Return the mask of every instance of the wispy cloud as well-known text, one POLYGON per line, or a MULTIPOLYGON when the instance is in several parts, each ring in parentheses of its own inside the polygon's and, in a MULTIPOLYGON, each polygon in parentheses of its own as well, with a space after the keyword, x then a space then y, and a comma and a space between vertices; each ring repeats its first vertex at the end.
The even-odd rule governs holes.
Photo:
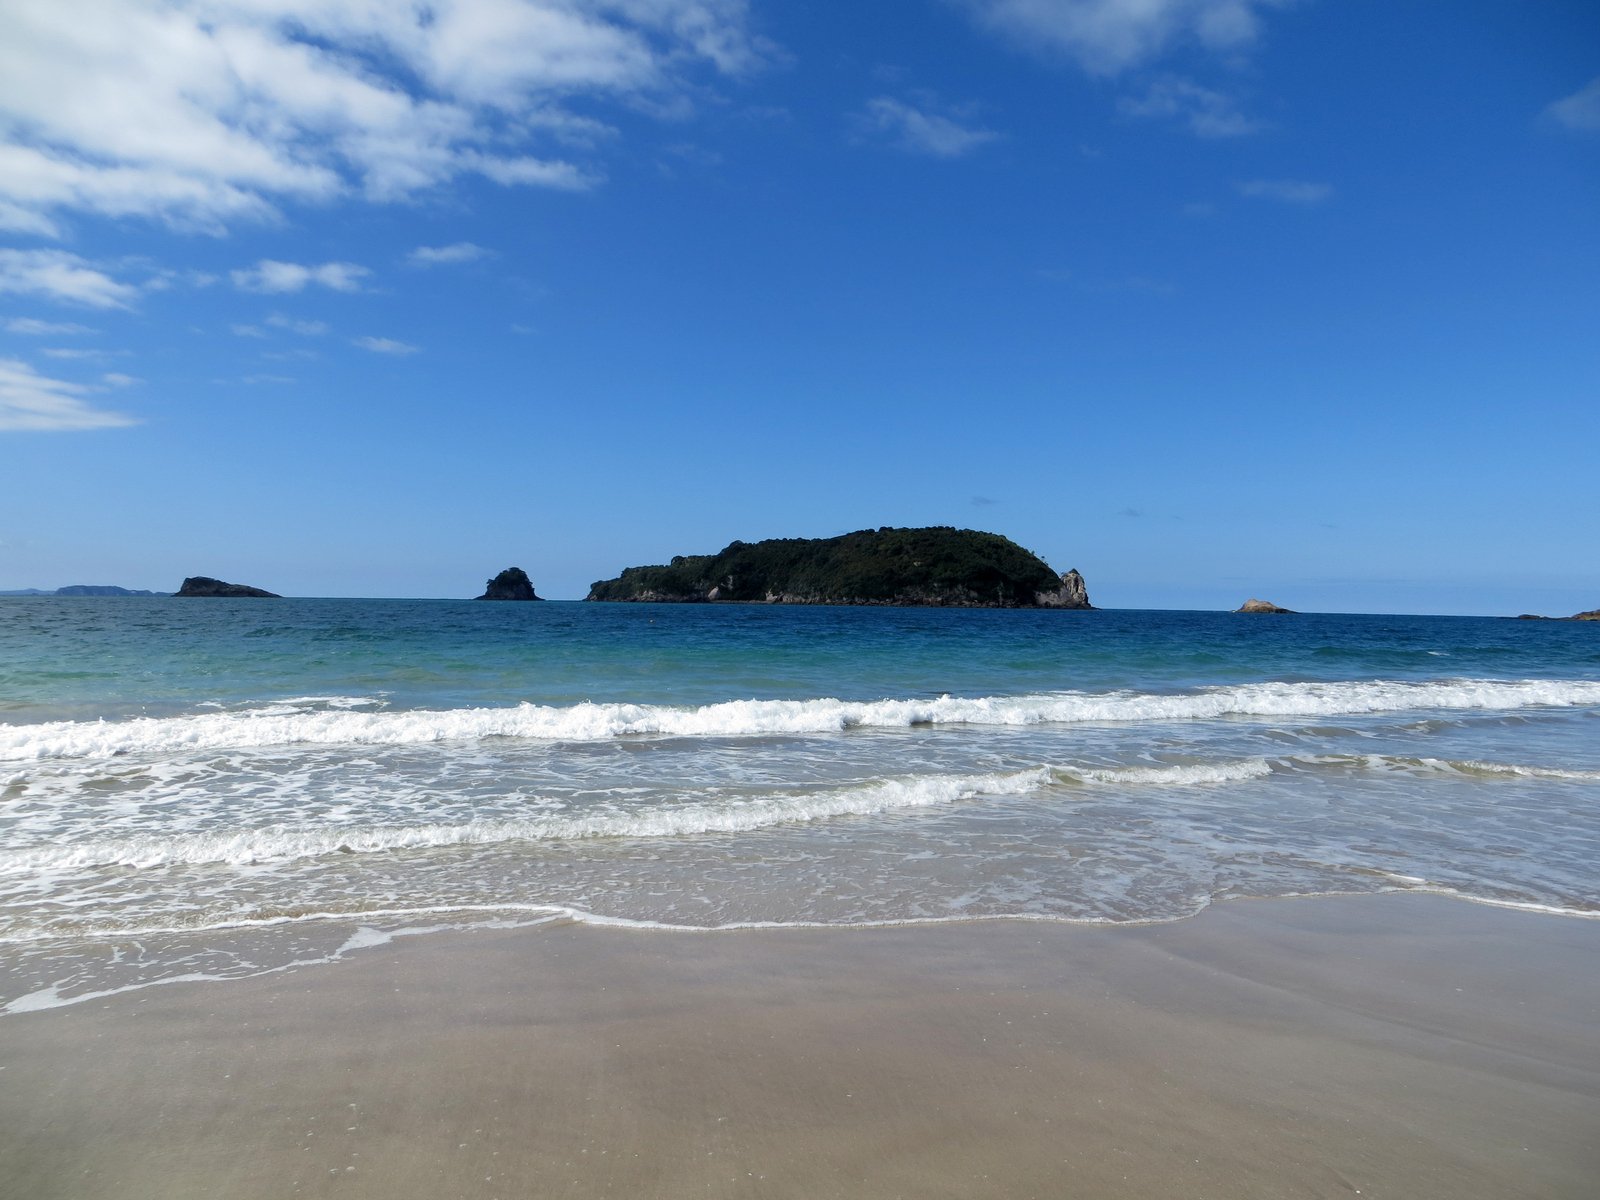
POLYGON ((856 124, 866 134, 886 136, 905 150, 942 158, 958 158, 1000 138, 1000 133, 975 125, 969 108, 947 108, 942 111, 932 97, 923 95, 916 105, 887 96, 870 99, 856 124))
MULTIPOLYGON (((52 359, 63 360, 98 360, 112 356, 113 352, 98 348, 58 347, 49 347, 40 349, 41 354, 52 359)), ((125 355, 127 351, 118 351, 117 355, 125 355)))
POLYGON ((219 233, 235 222, 273 219, 283 204, 359 197, 374 202, 396 201, 474 173, 507 185, 575 188, 594 183, 596 171, 560 156, 609 128, 581 109, 609 100, 638 111, 683 109, 708 78, 746 76, 774 53, 748 29, 747 0, 626 0, 596 5, 557 0, 456 0, 430 4, 254 0, 220 3, 165 0, 77 5, 39 0, 8 5, 0 60, 0 227, 38 236, 59 236, 61 215, 73 212, 153 219, 180 228, 219 233))
POLYGON ((1600 132, 1600 77, 1596 77, 1575 93, 1551 104, 1546 110, 1547 115, 1570 129, 1582 132, 1600 132))
POLYGON ((108 372, 102 375, 102 381, 107 385, 113 387, 127 387, 143 381, 136 377, 118 372, 108 372))
POLYGON ((1285 6, 1293 0, 952 0, 982 26, 1027 49, 1065 54, 1090 74, 1111 75, 1151 62, 1175 47, 1194 44, 1208 51, 1235 53, 1252 45, 1259 38, 1262 12, 1285 6))
MULTIPOLYGON (((139 288, 118 280, 76 255, 64 251, 49 249, 28 250, 0 249, 0 293, 41 296, 56 301, 102 309, 129 308, 138 297, 139 288)), ((0 178, 5 173, 0 166, 0 178)))
POLYGON ((77 431, 133 425, 136 420, 123 414, 94 408, 83 399, 96 389, 43 376, 27 363, 13 359, 0 359, 0 431, 77 431))
POLYGON ((560 190, 579 191, 593 187, 602 182, 602 177, 595 171, 582 169, 569 162, 544 160, 530 157, 510 158, 498 158, 474 153, 461 156, 462 166, 504 186, 523 185, 542 186, 560 190))
POLYGON ((352 344, 372 352, 398 356, 405 356, 418 353, 421 348, 405 342, 387 338, 370 336, 363 336, 352 339, 352 344))
POLYGON ((230 331, 237 336, 244 337, 263 339, 269 336, 265 330, 258 325, 243 323, 230 324, 230 331))
POLYGON ((230 273, 233 284, 242 290, 261 293, 296 293, 311 285, 317 285, 338 291, 351 292, 359 290, 363 279, 371 273, 369 269, 350 262, 330 262, 318 265, 308 265, 264 259, 251 268, 235 270, 230 273))
POLYGON ((407 258, 408 264, 422 267, 457 264, 475 261, 488 256, 491 252, 482 247, 470 242, 458 242, 449 245, 437 247, 420 246, 411 251, 407 258))
POLYGON ((1266 199, 1286 203, 1302 205, 1316 205, 1324 202, 1332 196, 1333 190, 1329 184, 1292 180, 1254 180, 1237 183, 1236 187, 1240 195, 1250 198, 1266 199))
POLYGON ((1266 124, 1243 113, 1234 98, 1179 77, 1168 76, 1153 82, 1141 97, 1123 97, 1118 107, 1125 116, 1172 119, 1183 123, 1197 136, 1204 138, 1225 138, 1249 135, 1264 129, 1266 124))
POLYGON ((329 324, 319 320, 308 320, 293 318, 281 313, 274 313, 265 318, 266 325, 304 336, 320 336, 329 332, 329 324))
POLYGON ((53 322, 30 318, 10 318, 3 323, 7 332, 27 336, 63 336, 94 333, 94 330, 80 324, 65 322, 53 322))

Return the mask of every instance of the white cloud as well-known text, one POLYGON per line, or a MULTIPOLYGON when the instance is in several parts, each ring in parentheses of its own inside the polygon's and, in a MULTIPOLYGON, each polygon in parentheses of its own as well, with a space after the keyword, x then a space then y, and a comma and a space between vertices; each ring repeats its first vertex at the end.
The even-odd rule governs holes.
POLYGON ((1573 94, 1550 105, 1546 111, 1548 115, 1569 128, 1583 132, 1600 132, 1600 77, 1597 77, 1573 94))
POLYGON ((1186 43, 1221 52, 1241 50, 1251 45, 1259 35, 1261 11, 1294 2, 1290 0, 953 0, 973 13, 979 24, 1025 47, 1067 54, 1092 74, 1111 75, 1152 61, 1171 48, 1186 43))
POLYGON ((0 198, 0 230, 48 238, 57 238, 62 235, 59 225, 44 214, 0 198))
POLYGON ((230 327, 231 332, 237 336, 255 338, 265 338, 269 336, 265 330, 258 326, 251 324, 234 323, 230 327))
POLYGON ((28 250, 0 249, 0 293, 7 293, 42 296, 50 299, 102 309, 129 307, 139 294, 136 287, 116 280, 76 255, 56 250, 28 250))
POLYGON ((303 320, 289 317, 281 313, 273 313, 264 320, 267 325, 305 336, 320 336, 328 332, 329 328, 327 323, 315 320, 303 320))
POLYGON ((890 136, 902 149, 944 158, 960 157, 1002 136, 996 132, 970 124, 970 113, 965 110, 937 111, 932 97, 921 97, 921 107, 888 97, 878 97, 869 101, 857 124, 866 132, 890 136))
POLYGON ((1333 190, 1329 184, 1290 180, 1256 180, 1241 182, 1236 185, 1238 192, 1245 197, 1267 199, 1291 204, 1310 205, 1320 204, 1331 197, 1333 190))
POLYGON ((127 415, 92 408, 81 398, 95 389, 39 375, 28 363, 12 359, 0 359, 0 431, 70 431, 125 426, 137 423, 127 415))
POLYGON ((60 360, 94 360, 106 357, 106 352, 100 349, 78 348, 44 348, 39 352, 48 357, 60 360))
POLYGON ((95 332, 90 328, 76 323, 52 322, 31 318, 12 318, 5 321, 5 327, 8 332, 28 336, 54 336, 84 334, 95 332))
POLYGON ((124 387, 143 382, 137 378, 120 372, 109 372, 102 375, 102 379, 105 384, 112 387, 124 387))
POLYGON ((230 273, 233 283, 242 290, 263 293, 293 293, 313 284, 339 291, 359 291, 362 279, 371 273, 367 268, 349 262, 331 262, 313 266, 273 260, 262 259, 252 268, 235 270, 230 273))
POLYGON ((398 356, 410 355, 418 352, 420 348, 414 345, 400 341, 382 337, 362 336, 352 340, 352 344, 372 352, 398 356))
POLYGON ((1119 101, 1119 110, 1128 116, 1175 119, 1184 122, 1195 135, 1205 138, 1219 138, 1244 136, 1264 129, 1263 123, 1245 115, 1232 97, 1181 78, 1170 76, 1154 81, 1141 98, 1126 97, 1119 101))
POLYGON ((407 262, 415 266, 426 266, 456 264, 474 261, 487 256, 491 253, 482 247, 470 242, 460 242, 440 247, 418 246, 408 255, 407 262))
POLYGON ((594 186, 602 180, 599 175, 582 170, 569 162, 546 160, 526 156, 513 158, 497 158, 468 151, 460 156, 459 163, 462 169, 472 171, 504 186, 520 184, 543 186, 563 190, 578 191, 594 186))
POLYGON ((284 202, 319 202, 358 194, 375 201, 400 199, 474 171, 504 184, 582 188, 594 180, 594 171, 538 153, 542 139, 568 145, 591 141, 609 127, 581 108, 597 100, 671 108, 709 72, 732 78, 754 69, 772 52, 748 30, 747 0, 432 0, 428 4, 345 0, 7 0, 0 59, 0 228, 57 237, 60 214, 75 211, 159 220, 180 227, 218 233, 234 221, 272 219, 284 202))

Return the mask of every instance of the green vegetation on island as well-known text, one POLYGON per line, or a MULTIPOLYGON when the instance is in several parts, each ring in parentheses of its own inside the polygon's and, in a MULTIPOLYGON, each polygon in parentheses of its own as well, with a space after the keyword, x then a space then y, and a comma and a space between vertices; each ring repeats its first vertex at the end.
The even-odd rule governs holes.
POLYGON ((186 577, 175 596, 180 597, 257 598, 282 598, 280 595, 254 586, 231 583, 208 577, 186 577))
POLYGON ((998 534, 946 527, 882 528, 822 539, 783 538, 751 543, 735 541, 717 554, 674 557, 668 565, 628 567, 617 578, 595 582, 586 598, 591 601, 716 602, 987 607, 1091 608, 1076 570, 1058 576, 1042 559, 998 534))
POLYGON ((535 593, 534 587, 525 571, 518 566, 505 569, 485 583, 485 593, 475 599, 490 601, 538 601, 543 599, 535 593))

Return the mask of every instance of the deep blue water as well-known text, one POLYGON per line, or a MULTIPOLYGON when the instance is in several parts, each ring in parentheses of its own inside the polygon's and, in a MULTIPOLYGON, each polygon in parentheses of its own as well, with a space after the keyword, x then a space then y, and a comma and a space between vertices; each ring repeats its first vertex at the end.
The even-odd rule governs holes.
POLYGON ((747 697, 864 699, 945 693, 1011 695, 1060 689, 1179 689, 1263 680, 1429 679, 1451 677, 1600 679, 1600 638, 1588 623, 1512 621, 1500 618, 1299 614, 1290 619, 1214 612, 974 610, 767 606, 713 606, 320 599, 195 601, 47 598, 0 599, 0 710, 17 722, 42 716, 110 717, 183 711, 202 702, 248 703, 307 694, 382 692, 394 707, 597 701, 698 704, 747 697))

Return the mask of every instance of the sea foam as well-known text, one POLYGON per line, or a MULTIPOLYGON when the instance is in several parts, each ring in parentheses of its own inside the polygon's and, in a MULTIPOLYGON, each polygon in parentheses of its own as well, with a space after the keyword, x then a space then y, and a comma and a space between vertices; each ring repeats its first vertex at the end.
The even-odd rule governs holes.
POLYGON ((1141 789, 1214 788, 1298 772, 1404 772, 1408 774, 1583 782, 1600 781, 1600 772, 1489 762, 1370 754, 1362 755, 1297 755, 1180 763, 1113 766, 1043 765, 1008 771, 965 774, 921 774, 804 791, 757 792, 703 801, 660 803, 629 809, 608 805, 573 810, 556 801, 556 811, 449 821, 316 822, 293 824, 276 818, 254 827, 235 825, 220 831, 162 829, 111 836, 56 839, 0 850, 0 876, 109 867, 144 869, 200 864, 255 865, 349 854, 358 855, 457 846, 488 846, 520 841, 549 843, 599 839, 669 839, 753 832, 782 826, 945 806, 972 799, 1030 796, 1051 787, 1141 789))
POLYGON ((622 837, 649 838, 747 832, 770 826, 944 804, 981 795, 1017 795, 1038 789, 1052 781, 1047 767, 1011 772, 882 780, 845 788, 761 796, 731 802, 666 805, 629 812, 612 811, 366 827, 320 826, 243 829, 219 833, 156 834, 92 840, 0 852, 0 874, 106 866, 147 868, 177 863, 253 864, 342 853, 364 853, 459 845, 486 845, 518 840, 551 841, 622 837))

